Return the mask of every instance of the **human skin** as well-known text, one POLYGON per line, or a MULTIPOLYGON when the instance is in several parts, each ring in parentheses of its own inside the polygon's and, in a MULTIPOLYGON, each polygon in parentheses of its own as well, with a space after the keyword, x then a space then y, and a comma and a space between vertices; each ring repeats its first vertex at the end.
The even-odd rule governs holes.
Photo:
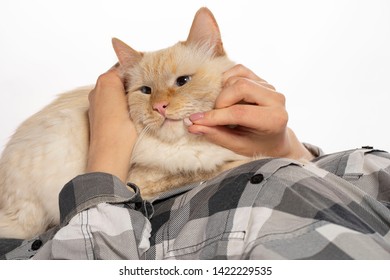
POLYGON ((127 178, 129 168, 131 153, 137 138, 137 133, 134 125, 129 116, 129 110, 124 86, 117 69, 113 68, 99 77, 95 87, 89 95, 89 99, 90 105, 89 109, 90 135, 90 144, 86 172, 104 172, 112 174, 116 176, 125 182, 127 178))

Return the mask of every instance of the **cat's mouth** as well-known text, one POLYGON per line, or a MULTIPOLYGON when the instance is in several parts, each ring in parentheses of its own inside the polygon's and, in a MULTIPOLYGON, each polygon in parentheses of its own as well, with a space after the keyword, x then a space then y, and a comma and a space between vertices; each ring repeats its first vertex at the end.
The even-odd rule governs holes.
POLYGON ((164 122, 167 123, 177 122, 181 120, 175 119, 165 118, 164 122))
POLYGON ((188 133, 187 127, 191 124, 188 124, 189 118, 184 116, 175 116, 172 118, 171 116, 163 118, 161 118, 157 124, 156 122, 153 130, 158 139, 172 143, 173 143, 179 139, 186 136, 188 133), (188 121, 185 120, 188 119, 188 121))
POLYGON ((187 127, 192 125, 192 123, 189 118, 190 117, 178 118, 165 117, 161 125, 161 127, 174 128, 179 126, 182 127, 187 127))
POLYGON ((177 119, 169 118, 165 118, 162 124, 163 126, 166 125, 171 125, 176 124, 184 121, 182 120, 184 119, 177 119))
POLYGON ((166 136, 167 132, 170 136, 179 135, 177 134, 178 132, 181 136, 184 132, 187 132, 186 126, 187 127, 193 124, 192 123, 189 119, 189 114, 184 115, 176 114, 177 115, 171 114, 173 115, 167 115, 160 117, 157 123, 156 122, 157 128, 156 126, 157 131, 161 130, 157 133, 159 134, 161 133, 166 136))

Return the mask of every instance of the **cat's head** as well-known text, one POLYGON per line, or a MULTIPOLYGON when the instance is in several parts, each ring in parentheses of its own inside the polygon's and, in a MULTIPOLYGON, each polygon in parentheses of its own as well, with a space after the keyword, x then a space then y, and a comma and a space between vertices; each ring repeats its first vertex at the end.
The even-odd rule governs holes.
POLYGON ((137 52, 118 39, 113 39, 113 45, 119 60, 120 66, 126 82, 130 111, 130 115, 136 126, 139 133, 143 130, 147 130, 148 134, 166 142, 174 142, 181 137, 196 137, 189 134, 182 120, 193 113, 207 111, 214 108, 216 97, 220 93, 222 85, 222 73, 234 64, 226 56, 223 48, 219 28, 211 12, 205 8, 201 8, 195 16, 187 40, 165 49, 153 52, 137 52))

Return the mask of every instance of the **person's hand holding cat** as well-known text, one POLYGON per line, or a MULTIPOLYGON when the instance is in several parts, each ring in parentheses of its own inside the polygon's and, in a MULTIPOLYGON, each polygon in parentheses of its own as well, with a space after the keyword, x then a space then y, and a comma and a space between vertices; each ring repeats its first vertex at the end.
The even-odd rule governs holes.
POLYGON ((311 159, 312 156, 297 138, 292 130, 287 127, 288 115, 285 106, 285 96, 275 91, 274 87, 256 75, 249 69, 241 65, 237 65, 224 73, 223 82, 223 88, 219 96, 216 101, 215 109, 208 112, 197 113, 190 116, 193 125, 188 128, 189 132, 196 134, 201 134, 209 140, 217 144, 225 147, 237 153, 248 156, 254 156, 256 155, 278 157, 286 157, 296 159, 302 158, 311 159))
POLYGON ((87 172, 105 172, 115 175, 125 182, 127 178, 130 161, 131 153, 137 137, 137 133, 133 123, 129 117, 128 105, 123 84, 115 68, 113 68, 99 77, 95 87, 89 95, 90 106, 89 111, 90 133, 90 143, 87 167, 87 172))

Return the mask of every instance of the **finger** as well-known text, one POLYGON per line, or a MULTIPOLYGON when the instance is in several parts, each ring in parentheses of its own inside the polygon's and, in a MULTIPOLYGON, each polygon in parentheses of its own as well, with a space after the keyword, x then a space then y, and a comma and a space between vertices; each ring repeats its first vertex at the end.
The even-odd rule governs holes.
POLYGON ((120 65, 120 63, 118 62, 112 66, 109 70, 114 69, 119 69, 120 65))
POLYGON ((95 89, 97 88, 93 88, 89 93, 88 95, 88 99, 91 104, 93 98, 95 94, 95 89))
POLYGON ((244 77, 236 76, 232 76, 228 78, 224 84, 223 87, 227 87, 233 85, 237 80, 245 78, 255 82, 256 83, 263 86, 273 90, 274 91, 276 90, 274 86, 263 80, 257 80, 251 79, 244 77))
POLYGON ((95 84, 95 86, 90 92, 88 96, 89 102, 91 103, 99 93, 99 95, 110 92, 116 93, 114 92, 120 92, 124 94, 124 87, 120 77, 114 69, 111 69, 99 76, 95 84))
POLYGON ((223 84, 231 77, 236 76, 258 81, 264 81, 264 80, 256 75, 256 74, 246 67, 240 64, 237 64, 225 72, 223 74, 223 84))
POLYGON ((259 82, 259 84, 270 89, 274 91, 276 91, 275 87, 274 86, 270 84, 265 81, 263 82, 259 82))
POLYGON ((258 76, 252 71, 246 67, 240 64, 236 65, 225 72, 224 71, 223 78, 223 82, 224 86, 228 86, 230 82, 234 82, 234 78, 245 78, 250 79, 268 88, 275 90, 275 87, 263 79, 258 76))
POLYGON ((252 80, 245 78, 236 77, 232 77, 229 86, 225 86, 217 97, 215 105, 216 108, 221 108, 228 107, 239 102, 244 103, 255 104, 263 106, 268 106, 280 104, 280 105, 284 105, 285 101, 283 96, 279 93, 275 92, 273 88, 274 87, 270 88, 268 84, 264 82, 256 82, 252 80))
POLYGON ((110 116, 115 116, 118 114, 122 114, 127 116, 128 112, 128 103, 123 84, 115 69, 111 69, 98 77, 95 87, 88 95, 90 106, 89 115, 93 114, 95 111, 99 111, 100 113, 108 111, 112 112, 112 114, 107 114, 110 116))
POLYGON ((109 70, 98 77, 95 87, 95 91, 102 92, 120 92, 124 93, 125 91, 123 82, 118 70, 114 68, 109 69, 109 70))
POLYGON ((206 126, 214 126, 237 125, 256 130, 260 133, 277 133, 286 127, 288 120, 288 115, 284 107, 263 107, 252 105, 237 104, 230 107, 212 110, 207 112, 194 114, 190 116, 190 120, 194 124, 206 126))
POLYGON ((243 155, 252 156, 252 152, 250 151, 250 147, 249 138, 244 136, 239 133, 237 133, 232 129, 221 126, 210 127, 198 125, 194 125, 188 128, 189 132, 195 134, 202 135, 209 141, 220 146, 224 147, 237 153, 243 155))

